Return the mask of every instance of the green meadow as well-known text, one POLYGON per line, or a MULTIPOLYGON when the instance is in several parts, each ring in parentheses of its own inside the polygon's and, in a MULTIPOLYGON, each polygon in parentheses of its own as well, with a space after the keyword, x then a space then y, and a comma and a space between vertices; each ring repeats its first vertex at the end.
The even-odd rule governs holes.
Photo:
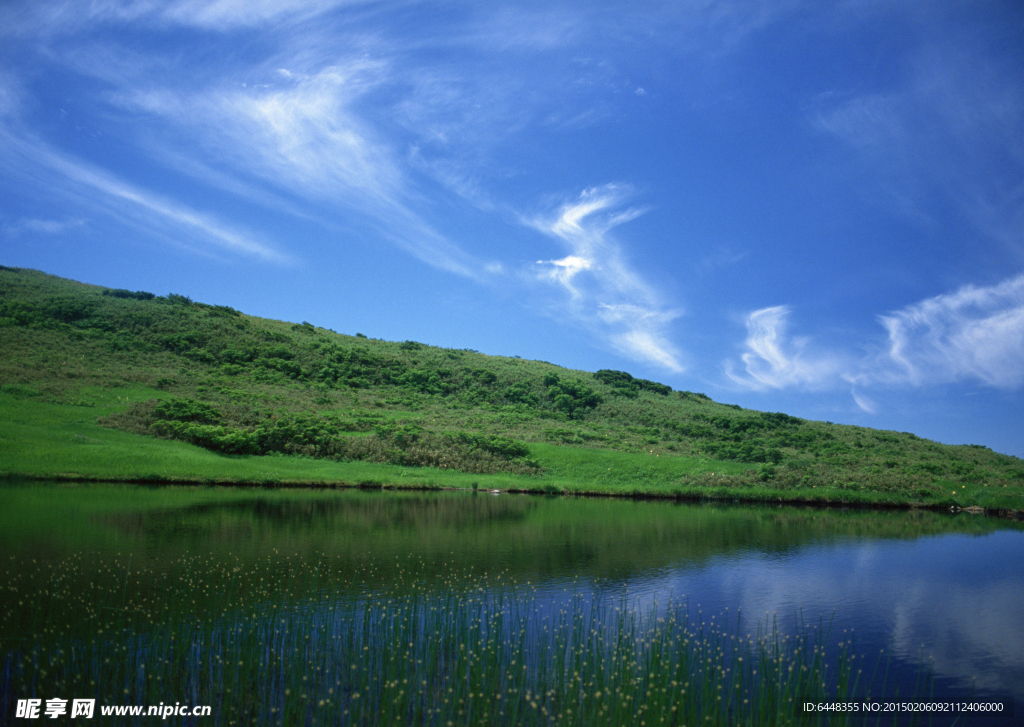
POLYGON ((924 507, 1020 511, 1024 500, 1024 461, 980 446, 946 446, 908 434, 804 420, 781 413, 749 411, 619 371, 577 372, 543 362, 341 334, 312 325, 257 319, 225 306, 209 306, 178 295, 105 289, 26 270, 0 267, 0 475, 10 479, 45 479, 514 490, 550 493, 924 507))

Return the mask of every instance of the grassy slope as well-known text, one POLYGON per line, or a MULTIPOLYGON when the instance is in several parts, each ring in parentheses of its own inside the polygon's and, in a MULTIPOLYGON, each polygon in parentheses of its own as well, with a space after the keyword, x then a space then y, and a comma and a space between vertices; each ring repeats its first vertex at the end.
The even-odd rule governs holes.
MULTIPOLYGON (((566 370, 548 363, 339 334, 312 326, 260 319, 178 297, 115 297, 112 291, 27 270, 0 267, 0 473, 16 476, 168 481, 370 483, 628 494, 858 502, 913 503, 1019 509, 1024 501, 1024 461, 980 447, 942 445, 907 434, 815 422, 745 410, 689 392, 672 392, 654 383, 566 370), (272 438, 276 454, 228 454, 154 436, 155 402, 184 399, 204 402, 216 409, 215 431, 244 439, 248 451, 266 452, 272 438), (529 455, 478 458, 482 438, 498 436, 529 444, 529 455), (434 466, 401 466, 413 461, 434 466)), ((191 423, 165 435, 197 441, 191 423)))

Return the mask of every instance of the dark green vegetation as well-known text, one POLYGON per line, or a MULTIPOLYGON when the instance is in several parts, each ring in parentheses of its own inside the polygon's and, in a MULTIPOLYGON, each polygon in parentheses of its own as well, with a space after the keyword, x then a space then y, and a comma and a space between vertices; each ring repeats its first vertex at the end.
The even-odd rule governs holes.
MULTIPOLYGON (((88 606, 118 613, 140 612, 168 627, 157 629, 132 627, 115 617, 100 634, 69 648, 46 644, 8 653, 3 670, 23 695, 89 693, 101 704, 158 705, 167 699, 212 707, 211 714, 229 724, 487 725, 616 725, 657 723, 716 725, 869 724, 865 713, 834 716, 801 712, 802 703, 899 699, 899 693, 886 685, 877 664, 858 669, 863 662, 841 645, 838 656, 826 656, 826 633, 808 628, 791 639, 766 622, 753 635, 691 620, 684 605, 668 603, 668 615, 630 603, 589 603, 578 597, 555 610, 531 593, 503 583, 501 576, 453 579, 425 592, 406 580, 402 595, 367 592, 343 602, 317 596, 332 580, 331 564, 297 561, 294 578, 285 585, 266 580, 268 569, 213 568, 196 557, 182 562, 191 577, 167 583, 156 599, 123 585, 91 591, 88 606), (220 593, 221 617, 216 620, 179 620, 176 611, 195 589, 220 593), (230 589, 247 581, 260 583, 251 600, 230 589)), ((56 579, 78 565, 74 559, 53 568, 56 579)), ((51 597, 71 599, 76 595, 58 587, 51 597)), ((119 562, 111 575, 122 575, 119 562)))
POLYGON ((800 712, 802 701, 883 700, 897 695, 876 650, 865 659, 838 629, 792 628, 788 613, 775 621, 703 618, 681 598, 672 606, 662 601, 659 613, 625 597, 586 597, 593 584, 620 583, 640 572, 673 564, 697 567, 755 547, 780 555, 818 544, 865 538, 906 540, 949 533, 983 535, 1021 526, 992 519, 942 513, 782 508, 522 497, 464 493, 397 493, 200 487, 29 484, 3 486, 0 530, 0 714, 11 714, 16 697, 64 694, 96 698, 99 704, 209 703, 217 724, 581 724, 586 725, 667 724, 842 724, 842 715, 800 712))
POLYGON ((135 480, 360 483, 525 489, 552 492, 970 506, 1019 510, 1024 499, 1024 461, 977 446, 945 446, 907 434, 802 420, 785 414, 746 410, 617 371, 570 371, 547 363, 340 334, 307 323, 293 324, 250 317, 231 308, 194 302, 183 296, 103 289, 27 270, 1 268, 0 277, 0 433, 3 449, 0 470, 11 475, 135 480))

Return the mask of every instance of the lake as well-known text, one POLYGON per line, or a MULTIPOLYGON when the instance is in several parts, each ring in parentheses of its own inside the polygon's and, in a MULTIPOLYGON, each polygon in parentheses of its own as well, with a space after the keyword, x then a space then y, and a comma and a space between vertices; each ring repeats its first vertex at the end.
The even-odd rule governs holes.
POLYGON ((1024 528, 1020 523, 961 513, 783 508, 477 493, 33 484, 4 486, 0 514, 0 570, 5 594, 0 607, 0 715, 15 723, 19 700, 38 699, 41 719, 52 699, 68 700, 63 718, 69 719, 74 699, 95 699, 95 709, 139 705, 171 710, 179 724, 279 723, 426 724, 668 724, 703 723, 892 724, 1019 724, 1024 687, 1024 528), (944 704, 946 712, 885 712, 887 705, 944 704), (843 701, 844 712, 807 712, 806 700, 816 704, 843 701), (183 707, 210 706, 210 716, 184 717, 183 707))

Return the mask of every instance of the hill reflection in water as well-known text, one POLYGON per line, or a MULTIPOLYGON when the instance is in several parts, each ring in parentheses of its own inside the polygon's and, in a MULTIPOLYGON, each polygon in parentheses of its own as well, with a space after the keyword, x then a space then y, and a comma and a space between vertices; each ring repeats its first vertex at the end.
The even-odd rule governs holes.
MULTIPOLYGON (((680 505, 676 503, 455 493, 403 493, 389 492, 36 485, 4 488, 6 506, 0 516, 0 570, 7 583, 56 580, 70 592, 134 587, 156 593, 186 581, 196 569, 232 567, 231 593, 265 600, 276 591, 296 593, 297 563, 330 564, 310 587, 311 602, 370 591, 384 593, 489 575, 554 600, 598 594, 648 604, 685 599, 694 615, 740 620, 741 631, 774 617, 783 629, 795 629, 797 621, 830 623, 836 637, 852 633, 858 652, 892 652, 894 674, 912 680, 922 655, 934 665, 937 699, 996 698, 1024 699, 1024 533, 1019 524, 972 516, 914 511, 881 511, 680 505), (246 581, 244 574, 258 568, 261 579, 246 581)), ((8 643, 37 618, 41 607, 79 636, 96 631, 97 617, 57 598, 5 604, 0 636, 8 643)), ((225 594, 204 590, 183 601, 178 619, 222 616, 225 594)))

